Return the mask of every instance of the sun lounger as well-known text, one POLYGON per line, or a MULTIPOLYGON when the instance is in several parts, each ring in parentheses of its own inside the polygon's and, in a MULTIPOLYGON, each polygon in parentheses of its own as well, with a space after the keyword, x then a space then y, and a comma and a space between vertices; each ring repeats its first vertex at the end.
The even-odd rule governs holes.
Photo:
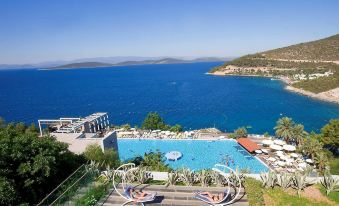
POLYGON ((140 203, 144 206, 144 203, 154 201, 157 193, 156 192, 152 193, 149 193, 141 199, 139 200, 137 200, 130 196, 130 190, 135 188, 131 186, 127 186, 125 189, 124 194, 127 200, 128 201, 123 204, 124 205, 130 202, 132 202, 140 203))
POLYGON ((222 203, 229 197, 229 190, 225 190, 224 193, 224 198, 221 200, 217 202, 211 202, 209 198, 205 195, 202 195, 201 192, 197 192, 195 196, 193 198, 197 199, 209 204, 214 206, 223 205, 222 203))

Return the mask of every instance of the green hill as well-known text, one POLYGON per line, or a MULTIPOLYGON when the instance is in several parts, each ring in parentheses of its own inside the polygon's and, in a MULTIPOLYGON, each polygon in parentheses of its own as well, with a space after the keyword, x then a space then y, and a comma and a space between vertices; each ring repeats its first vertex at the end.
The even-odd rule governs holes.
POLYGON ((339 87, 339 34, 327 38, 315 41, 293 45, 286 47, 253 54, 244 56, 225 63, 224 65, 212 69, 210 73, 215 73, 227 75, 252 75, 274 77, 282 77, 290 81, 291 85, 311 92, 318 93, 330 90, 339 87), (312 78, 312 75, 324 74, 327 72, 333 73, 332 75, 328 76, 312 78), (295 77, 299 75, 304 75, 302 79, 295 77))
POLYGON ((332 61, 339 61, 339 34, 332 36, 327 38, 314 41, 305 43, 302 43, 294 45, 276 49, 260 53, 267 58, 277 59, 298 60, 309 60, 332 61))

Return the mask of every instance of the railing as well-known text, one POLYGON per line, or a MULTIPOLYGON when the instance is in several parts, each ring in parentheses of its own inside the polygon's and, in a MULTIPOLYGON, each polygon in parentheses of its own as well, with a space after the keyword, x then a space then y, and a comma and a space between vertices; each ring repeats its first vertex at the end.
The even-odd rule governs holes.
POLYGON ((89 170, 87 170, 85 165, 81 165, 80 167, 61 183, 50 193, 39 203, 38 202, 37 206, 53 205, 75 205, 76 202, 93 187, 95 175, 89 170))

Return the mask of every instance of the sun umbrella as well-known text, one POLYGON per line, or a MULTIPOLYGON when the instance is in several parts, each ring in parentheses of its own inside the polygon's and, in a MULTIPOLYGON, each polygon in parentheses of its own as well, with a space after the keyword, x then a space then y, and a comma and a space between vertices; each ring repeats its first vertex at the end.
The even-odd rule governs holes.
POLYGON ((266 149, 261 149, 262 151, 263 152, 267 154, 268 152, 268 150, 266 149))
POLYGON ((263 152, 260 150, 255 150, 255 153, 260 154, 263 152))
POLYGON ((290 156, 295 158, 299 157, 299 155, 295 153, 291 153, 290 156))
POLYGON ((279 155, 280 159, 285 160, 289 158, 284 155, 280 155, 280 157, 279 155))
POLYGON ((308 163, 313 163, 313 160, 311 159, 306 159, 305 161, 308 163))
POLYGON ((275 144, 271 144, 273 145, 270 145, 270 148, 274 150, 280 150, 284 149, 280 146, 275 144))
POLYGON ((273 144, 273 141, 268 139, 264 140, 262 142, 263 145, 269 145, 273 144))
POLYGON ((287 143, 285 141, 279 140, 274 140, 274 142, 273 140, 274 144, 280 145, 284 145, 287 143))
POLYGON ((296 149, 296 147, 292 145, 283 145, 283 149, 287 151, 295 151, 296 149))
POLYGON ((285 166, 285 162, 281 161, 279 161, 276 163, 280 166, 285 166))
POLYGON ((302 162, 303 163, 299 163, 298 166, 302 168, 304 168, 308 165, 306 163, 302 162))
POLYGON ((271 161, 273 161, 271 162, 276 161, 276 158, 272 157, 271 157, 266 160, 271 161))

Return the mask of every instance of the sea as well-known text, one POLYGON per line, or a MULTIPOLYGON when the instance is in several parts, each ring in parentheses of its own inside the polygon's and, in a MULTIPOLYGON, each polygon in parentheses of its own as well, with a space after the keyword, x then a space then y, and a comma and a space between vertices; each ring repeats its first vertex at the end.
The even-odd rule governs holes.
POLYGON ((62 117, 83 117, 95 112, 108 112, 111 124, 119 125, 128 123, 132 126, 140 126, 148 112, 158 112, 164 119, 167 124, 180 124, 186 130, 215 127, 223 131, 230 132, 239 127, 245 126, 250 133, 261 133, 268 132, 273 134, 273 129, 278 119, 285 116, 291 117, 295 122, 303 124, 306 130, 318 132, 331 118, 339 118, 339 105, 314 99, 285 90, 283 81, 259 77, 217 76, 205 74, 212 68, 222 64, 222 62, 210 62, 206 63, 169 64, 147 65, 119 66, 100 68, 93 68, 54 70, 29 69, 0 71, 0 115, 8 122, 24 122, 28 124, 37 123, 38 119, 50 119, 62 117))

